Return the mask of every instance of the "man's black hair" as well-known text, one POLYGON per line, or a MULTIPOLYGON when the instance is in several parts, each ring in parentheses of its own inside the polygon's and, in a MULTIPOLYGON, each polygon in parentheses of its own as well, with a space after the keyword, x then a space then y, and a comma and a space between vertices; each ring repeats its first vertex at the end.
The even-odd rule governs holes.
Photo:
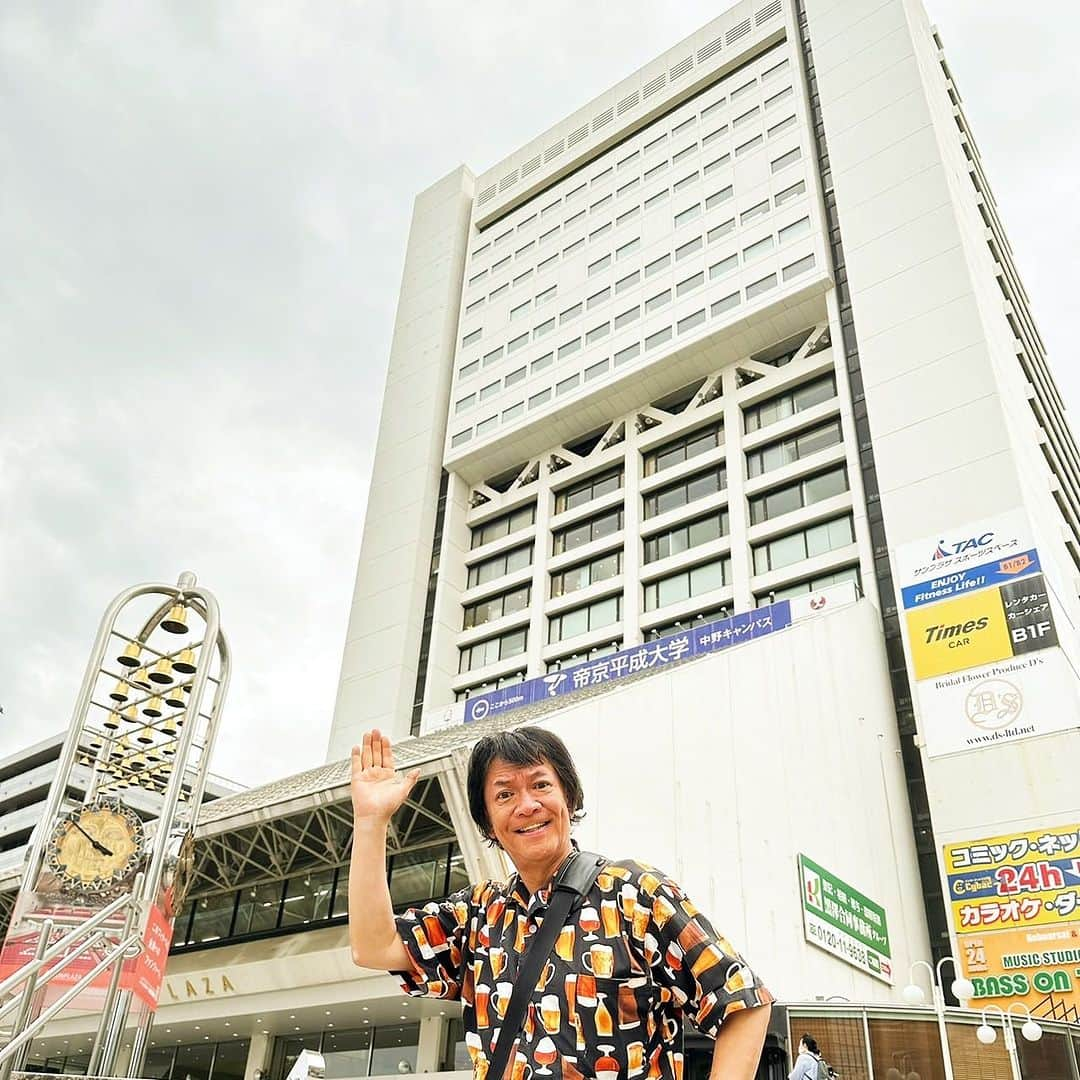
POLYGON ((804 1033, 801 1038, 801 1042, 805 1045, 810 1054, 819 1055, 820 1053, 818 1045, 815 1039, 808 1033, 804 1033))
POLYGON ((558 779, 571 814, 571 822, 576 823, 582 819, 583 796, 580 778, 566 745, 558 736, 542 728, 526 726, 485 736, 474 746, 469 760, 467 788, 471 816, 485 839, 493 846, 498 846, 494 837, 485 801, 485 785, 489 769, 494 761, 500 760, 514 767, 534 766, 545 763, 551 766, 558 779))

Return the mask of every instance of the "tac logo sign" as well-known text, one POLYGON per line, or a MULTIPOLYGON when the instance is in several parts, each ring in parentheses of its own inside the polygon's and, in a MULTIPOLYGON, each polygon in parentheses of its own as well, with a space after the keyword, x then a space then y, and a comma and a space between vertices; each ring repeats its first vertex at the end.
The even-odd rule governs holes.
POLYGON ((984 548, 993 543, 995 536, 994 531, 987 531, 979 535, 967 537, 957 541, 949 542, 940 539, 931 557, 931 561, 938 561, 951 558, 958 555, 984 548))

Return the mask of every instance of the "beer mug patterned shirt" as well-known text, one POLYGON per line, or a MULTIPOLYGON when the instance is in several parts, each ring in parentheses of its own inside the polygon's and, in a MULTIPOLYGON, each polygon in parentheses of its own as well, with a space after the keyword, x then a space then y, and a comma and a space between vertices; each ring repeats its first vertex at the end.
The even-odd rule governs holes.
MULTIPOLYGON (((682 1025, 687 1014, 702 1032, 715 1038, 724 1019, 735 1011, 772 1002, 772 997, 728 941, 718 934, 674 881, 645 864, 625 861, 607 864, 579 908, 569 915, 529 1002, 524 1028, 506 1071, 510 1080, 595 1077, 599 1080, 683 1080, 682 1025)), ((486 882, 397 917, 397 927, 414 969, 399 973, 408 994, 462 1000, 467 1044, 477 1080, 486 1080, 495 1034, 506 1011, 526 944, 543 919, 550 893, 544 889, 531 896, 515 874, 507 883, 486 882)))

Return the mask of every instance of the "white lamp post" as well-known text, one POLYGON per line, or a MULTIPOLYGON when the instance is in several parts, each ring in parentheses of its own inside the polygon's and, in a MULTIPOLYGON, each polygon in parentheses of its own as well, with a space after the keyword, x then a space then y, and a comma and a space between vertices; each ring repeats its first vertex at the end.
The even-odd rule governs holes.
POLYGON ((1027 1018, 1021 1029, 1021 1033, 1028 1042, 1038 1041, 1043 1034, 1041 1026, 1031 1017, 1030 1011, 1024 1003, 1014 1002, 1006 1010, 994 1004, 990 1004, 983 1008, 981 1014, 982 1022, 975 1035, 981 1044, 990 1045, 996 1041, 996 1031, 987 1023, 987 1012, 993 1010, 1001 1014, 1005 1046, 1008 1053, 1013 1080, 1022 1080, 1015 1039, 1012 1028, 1012 1010, 1017 1007, 1023 1009, 1027 1018))
MULTIPOLYGON (((932 992, 933 1006, 937 1018, 945 1080, 954 1080, 951 1057, 948 1042, 945 1018, 945 1004, 941 970, 943 964, 947 961, 953 962, 954 971, 958 969, 954 957, 948 955, 940 958, 935 969, 928 961, 918 960, 911 964, 909 971, 910 982, 902 991, 903 998, 909 1005, 922 1005, 925 1001, 925 993, 914 981, 914 972, 917 967, 925 967, 928 973, 932 992)), ((961 1002, 965 1002, 974 996, 974 986, 967 978, 957 977, 951 985, 952 994, 961 1002)))

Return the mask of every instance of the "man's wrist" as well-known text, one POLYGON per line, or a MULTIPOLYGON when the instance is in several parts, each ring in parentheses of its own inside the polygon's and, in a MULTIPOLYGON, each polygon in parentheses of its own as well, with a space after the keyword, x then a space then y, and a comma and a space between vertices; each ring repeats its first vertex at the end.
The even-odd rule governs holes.
POLYGON ((385 834, 388 829, 390 818, 365 815, 360 817, 354 814, 353 819, 353 825, 354 833, 365 833, 369 835, 385 834))

